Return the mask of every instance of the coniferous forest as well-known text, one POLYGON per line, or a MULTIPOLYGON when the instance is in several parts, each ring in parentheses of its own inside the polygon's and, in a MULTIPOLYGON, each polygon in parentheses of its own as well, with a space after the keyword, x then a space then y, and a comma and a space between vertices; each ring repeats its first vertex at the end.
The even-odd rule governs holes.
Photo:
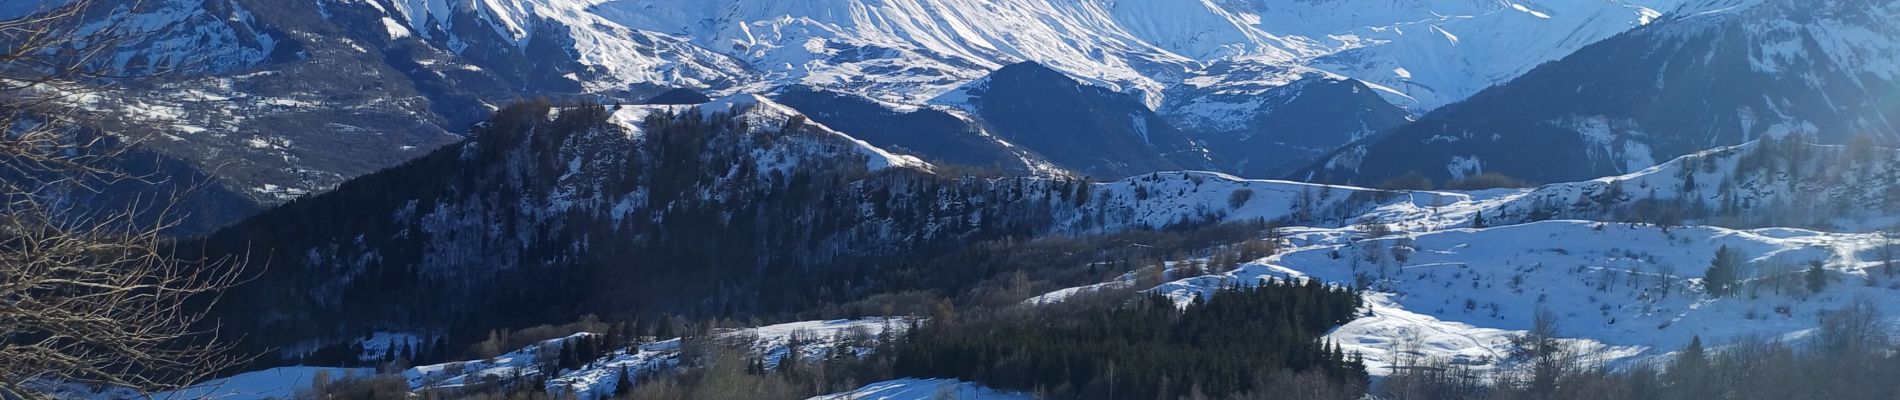
POLYGON ((986 383, 991 386, 1047 394, 1054 398, 1266 398, 1297 388, 1349 399, 1366 389, 1365 367, 1353 356, 1318 338, 1321 334, 1357 316, 1360 301, 1356 293, 1310 281, 1306 283, 1272 282, 1250 287, 1223 289, 1209 298, 1198 297, 1183 308, 1166 296, 1144 295, 1120 302, 1099 298, 1090 303, 1049 310, 1018 310, 964 317, 950 323, 929 324, 910 333, 898 350, 894 370, 901 376, 951 377, 986 383))

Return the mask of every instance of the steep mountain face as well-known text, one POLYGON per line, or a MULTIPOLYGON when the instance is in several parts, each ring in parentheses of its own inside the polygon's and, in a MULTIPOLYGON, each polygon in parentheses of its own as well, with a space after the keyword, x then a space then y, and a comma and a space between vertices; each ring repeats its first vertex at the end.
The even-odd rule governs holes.
MULTIPOLYGON (((287 61, 301 57, 297 44, 287 33, 261 22, 246 5, 234 0, 160 0, 149 2, 104 2, 91 12, 98 16, 80 28, 78 32, 122 30, 136 33, 105 57, 93 58, 94 67, 127 75, 179 74, 228 72, 252 67, 262 63, 287 61)), ((24 1, 25 4, 58 4, 54 2, 24 1)))
POLYGON ((1558 59, 1584 46, 1643 25, 1691 0, 1551 1, 1516 1, 1472 0, 1420 2, 1396 0, 1331 0, 1327 1, 1260 2, 1263 26, 1285 26, 1286 31, 1317 42, 1334 44, 1338 50, 1326 53, 1306 65, 1351 77, 1404 94, 1394 102, 1422 112, 1462 100, 1482 90, 1520 76, 1539 64, 1558 59), (1388 23, 1355 25, 1347 21, 1384 21, 1388 23))
POLYGON ((750 71, 737 60, 692 44, 683 38, 644 30, 634 30, 600 16, 593 8, 598 1, 556 0, 461 1, 389 0, 334 0, 338 6, 370 7, 385 19, 380 29, 392 39, 413 37, 439 48, 444 48, 481 67, 498 70, 504 75, 525 77, 547 87, 572 92, 604 94, 622 93, 653 85, 721 89, 749 80, 750 71))
POLYGON ((795 3, 724 0, 711 3, 675 0, 606 0, 589 9, 623 26, 691 38, 702 47, 743 59, 779 84, 798 83, 857 93, 888 101, 913 103, 949 90, 992 69, 1022 61, 1038 61, 1077 77, 1141 95, 1153 106, 1162 100, 1160 93, 1209 62, 1238 57, 1266 60, 1282 67, 1322 64, 1347 76, 1398 89, 1407 105, 1427 110, 1461 98, 1591 42, 1637 26, 1674 7, 1677 1, 1553 2, 1337 0, 1310 2, 1107 0, 1068 2, 1041 0, 976 1, 958 0, 831 0, 795 3))
POLYGON ((903 110, 855 95, 798 87, 793 87, 776 94, 773 100, 793 108, 822 124, 862 139, 876 146, 917 155, 941 164, 987 168, 1014 175, 1041 174, 1061 174, 1066 172, 1032 152, 1013 145, 989 133, 981 123, 966 115, 942 108, 917 108, 903 110))
POLYGON ((1406 111, 1384 101, 1375 90, 1360 81, 1325 75, 1313 74, 1250 96, 1230 94, 1210 96, 1212 101, 1237 97, 1250 97, 1252 119, 1242 124, 1230 124, 1226 127, 1202 126, 1210 130, 1197 131, 1196 138, 1204 142, 1213 154, 1224 161, 1226 170, 1245 177, 1277 177, 1303 166, 1312 159, 1356 141, 1410 122, 1410 116, 1406 111))
MULTIPOLYGON (((139 145, 198 170, 177 176, 206 175, 217 190, 237 195, 215 199, 215 207, 233 210, 257 209, 333 186, 349 178, 397 164, 459 139, 458 133, 493 109, 486 99, 517 98, 522 92, 506 77, 459 61, 454 54, 412 42, 391 41, 379 32, 361 29, 379 21, 345 7, 328 7, 325 3, 235 0, 170 0, 143 3, 138 12, 119 12, 124 3, 106 2, 95 24, 122 24, 136 29, 138 39, 103 59, 112 61, 105 69, 141 78, 116 82, 82 105, 94 112, 100 130, 149 139, 139 145)), ((182 235, 189 235, 235 221, 245 213, 193 213, 182 235)), ((205 181, 172 180, 172 186, 205 181)), ((179 191, 180 187, 158 187, 156 191, 179 191)))
POLYGON ((1337 153, 1303 176, 1370 183, 1416 170, 1436 179, 1451 179, 1492 171, 1535 181, 1562 181, 1635 172, 1662 160, 1708 148, 1769 136, 1805 135, 1827 143, 1841 143, 1861 134, 1892 141, 1898 134, 1893 123, 1900 51, 1894 47, 1900 26, 1892 23, 1900 5, 1889 1, 1774 2, 1708 2, 1664 21, 1589 47, 1507 84, 1421 118, 1419 122, 1337 153))
POLYGON ((1157 95, 1163 85, 1150 76, 1162 70, 1186 68, 1193 60, 1150 44, 1119 28, 1098 3, 1037 0, 976 1, 972 0, 830 0, 807 2, 633 0, 604 2, 591 8, 602 16, 633 28, 690 38, 703 47, 745 60, 776 84, 800 84, 852 92, 887 101, 918 103, 1004 65, 1031 60, 1046 62, 1083 78, 1134 91, 1157 95))
MULTIPOLYGON (((235 221, 258 211, 245 199, 245 195, 213 183, 215 178, 207 175, 194 164, 142 148, 126 146, 115 138, 92 129, 67 132, 72 143, 88 143, 70 148, 66 154, 96 169, 76 169, 67 164, 48 164, 26 163, 10 164, 0 172, 0 182, 28 193, 47 218, 68 223, 95 222, 118 228, 138 228, 167 227, 171 232, 204 233, 221 227, 208 221, 235 221), (128 213, 109 220, 98 219, 99 212, 128 213)), ((0 196, 14 202, 16 193, 0 196)))
POLYGON ((1203 147, 1131 96, 1078 82, 1057 71, 1035 63, 1022 63, 1006 67, 938 101, 962 104, 988 125, 999 138, 1038 153, 1060 166, 1093 176, 1116 178, 1147 172, 1184 169, 1214 170, 1218 164, 1203 147))

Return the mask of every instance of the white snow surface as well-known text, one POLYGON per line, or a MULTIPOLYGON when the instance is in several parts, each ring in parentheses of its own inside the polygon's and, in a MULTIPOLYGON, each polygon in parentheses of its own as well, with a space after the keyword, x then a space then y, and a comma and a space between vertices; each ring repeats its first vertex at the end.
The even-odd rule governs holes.
MULTIPOLYGON (((319 375, 331 380, 372 375, 376 371, 366 368, 344 368, 292 366, 249 372, 212 380, 180 390, 152 393, 149 398, 155 400, 261 400, 290 398, 300 391, 309 389, 319 375)), ((101 393, 83 394, 73 394, 67 398, 86 398, 96 400, 142 400, 148 397, 128 390, 108 390, 101 393)))
POLYGON ((1570 220, 1550 221, 1487 229, 1460 229, 1368 239, 1332 230, 1296 232, 1294 241, 1309 240, 1313 243, 1219 274, 1170 282, 1154 289, 1183 301, 1226 285, 1249 284, 1265 279, 1315 279, 1343 284, 1367 283, 1369 314, 1334 331, 1328 338, 1365 355, 1375 376, 1398 359, 1440 358, 1484 368, 1506 364, 1507 335, 1529 327, 1533 310, 1540 307, 1560 315, 1563 333, 1595 349, 1594 354, 1614 363, 1633 361, 1678 350, 1696 336, 1717 343, 1746 336, 1795 337, 1812 328, 1819 314, 1857 298, 1875 299, 1885 309, 1900 309, 1900 290, 1874 269, 1882 263, 1860 258, 1880 243, 1875 235, 1826 233, 1785 229, 1737 230, 1709 227, 1688 227, 1665 230, 1655 226, 1570 220), (1699 277, 1719 247, 1741 250, 1752 285, 1734 297, 1713 298, 1700 289, 1699 277), (1808 293, 1799 281, 1800 272, 1813 260, 1825 263, 1832 284, 1820 294, 1808 293), (1396 250, 1408 253, 1403 262, 1392 255, 1396 250))
MULTIPOLYGON (((1289 181, 1245 179, 1217 172, 1186 171, 1154 173, 1098 184, 1093 207, 1109 212, 1091 232, 1119 231, 1134 228, 1160 228, 1182 223, 1198 222, 1209 217, 1222 222, 1293 219, 1324 225, 1350 224, 1353 210, 1359 207, 1404 207, 1415 202, 1456 201, 1439 197, 1456 195, 1433 192, 1401 193, 1347 186, 1315 184, 1289 181), (1232 207, 1231 198, 1239 191, 1251 192, 1250 199, 1239 207, 1232 207)), ((1080 221, 1058 221, 1063 226, 1086 226, 1080 221)))
POLYGON ((807 400, 926 400, 949 399, 974 400, 1030 400, 1036 397, 1021 393, 998 391, 977 384, 948 379, 926 379, 906 378, 868 384, 852 391, 813 397, 807 400))

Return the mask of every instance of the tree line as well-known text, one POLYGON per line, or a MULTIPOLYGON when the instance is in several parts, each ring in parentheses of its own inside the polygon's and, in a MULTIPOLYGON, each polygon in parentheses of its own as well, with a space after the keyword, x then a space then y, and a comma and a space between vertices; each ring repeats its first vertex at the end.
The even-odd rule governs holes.
POLYGON ((1014 310, 962 316, 956 320, 930 323, 907 333, 906 342, 898 347, 894 370, 900 376, 959 378, 992 387, 1036 393, 1053 398, 1222 398, 1271 393, 1297 383, 1275 381, 1283 373, 1312 373, 1312 379, 1296 382, 1347 398, 1364 389, 1366 375, 1359 357, 1320 339, 1325 332, 1357 316, 1361 301, 1355 292, 1310 281, 1300 283, 1278 281, 1249 286, 1226 288, 1178 307, 1172 298, 1155 294, 1140 295, 1123 302, 1098 298, 1075 305, 1053 306, 1058 310, 1014 310))

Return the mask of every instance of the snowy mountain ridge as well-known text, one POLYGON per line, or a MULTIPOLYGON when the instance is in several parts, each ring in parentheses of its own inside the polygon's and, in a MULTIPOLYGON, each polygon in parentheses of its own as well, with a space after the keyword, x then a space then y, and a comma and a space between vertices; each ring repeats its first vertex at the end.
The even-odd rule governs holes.
POLYGON ((1314 67, 1390 89, 1390 99, 1420 112, 1456 101, 1589 43, 1647 23, 1679 5, 1671 0, 1622 0, 1607 2, 1452 1, 1420 2, 1349 0, 1268 4, 1238 1, 1181 2, 1146 0, 1060 2, 1045 0, 833 0, 793 3, 726 0, 715 2, 666 0, 522 0, 473 2, 360 0, 389 14, 390 37, 418 36, 463 51, 471 41, 454 35, 483 32, 521 48, 544 26, 566 29, 572 49, 587 68, 612 84, 581 78, 596 91, 635 82, 762 91, 764 85, 804 84, 917 105, 991 70, 1022 61, 1038 61, 1077 77, 1141 96, 1158 108, 1168 88, 1187 83, 1188 73, 1225 60, 1246 59, 1287 68, 1314 67), (457 23, 486 25, 479 31, 464 31, 457 23), (685 42, 700 51, 678 47, 685 42))
POLYGON ((1841 144, 1863 134, 1885 143, 1897 137, 1891 92, 1900 86, 1900 49, 1893 44, 1900 35, 1900 5, 1890 1, 1763 1, 1698 1, 1654 23, 1593 44, 1454 105, 1421 116, 1414 122, 1352 145, 1316 163, 1305 176, 1320 180, 1369 183, 1417 172, 1436 180, 1456 180, 1482 170, 1540 182, 1561 182, 1637 172, 1670 158, 1766 137, 1805 136, 1822 143, 1841 144))
MULTIPOLYGON (((689 88, 714 94, 773 93, 795 85, 866 97, 899 108, 954 105, 957 91, 1008 65, 1032 60, 1092 85, 1130 96, 1194 138, 1272 136, 1276 139, 1215 149, 1246 167, 1223 170, 1253 177, 1279 177, 1290 162, 1389 127, 1394 122, 1457 100, 1588 43, 1648 22, 1654 10, 1670 10, 1676 0, 1623 0, 1596 2, 1330 0, 1323 2, 1100 0, 827 0, 810 2, 634 0, 326 0, 283 2, 258 0, 162 0, 124 17, 154 34, 102 59, 125 72, 184 65, 178 74, 127 86, 96 108, 162 138, 151 146, 206 171, 255 210, 333 188, 346 179, 395 165, 449 143, 506 102, 532 97, 579 98, 604 103, 633 103, 669 89, 689 88), (1260 100, 1298 98, 1306 79, 1347 82, 1363 93, 1347 104, 1377 109, 1365 122, 1313 128, 1299 122, 1335 118, 1274 110, 1303 107, 1260 100), (1329 138, 1315 143, 1291 143, 1280 136, 1329 138), (256 118, 231 118, 233 112, 259 113, 256 118)), ((1042 158, 1004 150, 1013 170, 1052 171, 1042 158)), ((1214 169, 1199 164, 1139 170, 1214 169)), ((207 216, 209 227, 234 222, 207 216)), ((995 157, 971 157, 987 168, 995 157)))

